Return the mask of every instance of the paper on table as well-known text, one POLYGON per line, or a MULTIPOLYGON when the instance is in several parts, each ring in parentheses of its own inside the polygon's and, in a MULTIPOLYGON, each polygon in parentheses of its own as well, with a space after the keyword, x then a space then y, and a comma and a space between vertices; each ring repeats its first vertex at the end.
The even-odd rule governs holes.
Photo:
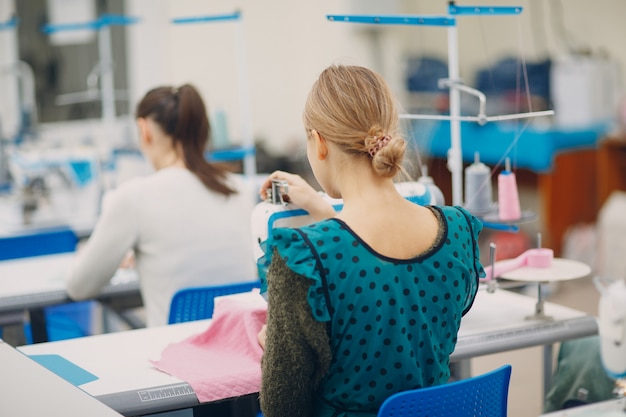
POLYGON ((72 384, 78 386, 98 379, 98 377, 85 370, 59 355, 51 354, 44 355, 31 355, 28 357, 72 384))
POLYGON ((213 318, 207 330, 177 343, 168 345, 162 353, 160 360, 152 362, 157 368, 190 384, 200 402, 209 402, 258 392, 260 388, 261 376, 260 360, 263 352, 257 341, 257 335, 266 320, 267 312, 267 303, 257 291, 248 293, 221 297, 216 300, 213 318))

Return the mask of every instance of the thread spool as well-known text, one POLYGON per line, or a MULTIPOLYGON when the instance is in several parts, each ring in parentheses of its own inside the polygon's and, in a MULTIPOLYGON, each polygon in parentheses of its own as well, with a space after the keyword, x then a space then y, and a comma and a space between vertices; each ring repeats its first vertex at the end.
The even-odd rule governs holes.
POLYGON ((230 143, 227 120, 225 112, 219 107, 213 114, 211 125, 212 139, 213 149, 223 149, 229 147, 230 143))
POLYGON ((517 187, 515 174, 511 171, 510 164, 510 159, 506 157, 505 166, 505 170, 500 173, 498 177, 498 210, 500 220, 517 220, 521 218, 521 210, 519 200, 519 196, 517 187))
POLYGON ((490 169, 479 160, 479 153, 476 151, 474 162, 465 169, 465 193, 466 199, 465 208, 472 213, 477 215, 490 213, 492 206, 492 196, 491 173, 490 169))
POLYGON ((544 248, 537 248, 535 249, 529 249, 527 252, 527 265, 531 267, 540 268, 546 268, 551 267, 554 254, 552 249, 544 248))
POLYGON ((444 195, 439 187, 435 185, 433 178, 428 175, 428 168, 424 166, 422 169, 423 175, 418 178, 418 182, 424 185, 431 194, 431 200, 430 204, 437 205, 444 205, 445 203, 444 195))

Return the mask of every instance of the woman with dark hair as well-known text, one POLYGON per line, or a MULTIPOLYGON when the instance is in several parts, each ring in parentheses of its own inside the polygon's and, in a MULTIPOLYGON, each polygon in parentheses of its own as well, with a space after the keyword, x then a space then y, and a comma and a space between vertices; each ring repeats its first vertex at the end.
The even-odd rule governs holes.
POLYGON ((90 238, 80 254, 67 283, 67 291, 71 298, 78 300, 96 297, 113 276, 129 250, 133 250, 148 326, 167 324, 170 300, 176 291, 184 287, 218 284, 253 280, 256 274, 253 260, 249 217, 254 204, 254 194, 240 177, 206 161, 204 153, 210 134, 210 127, 204 102, 194 87, 187 84, 180 87, 159 87, 148 92, 138 104, 136 114, 141 151, 156 171, 149 176, 133 179, 106 194, 103 200, 101 215, 90 238))

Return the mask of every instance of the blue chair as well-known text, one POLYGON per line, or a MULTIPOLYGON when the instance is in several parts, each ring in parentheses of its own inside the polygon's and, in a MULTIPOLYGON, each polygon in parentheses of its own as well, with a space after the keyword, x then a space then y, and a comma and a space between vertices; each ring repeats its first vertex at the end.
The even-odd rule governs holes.
MULTIPOLYGON (((72 229, 64 227, 59 228, 39 229, 8 236, 0 237, 0 261, 47 255, 75 252, 78 238, 72 229)), ((90 334, 92 301, 66 304, 46 308, 42 310, 36 309, 31 311, 31 315, 41 315, 45 319, 47 336, 33 334, 34 330, 30 323, 26 323, 24 327, 27 344, 47 340, 52 341, 84 336, 90 334)))
POLYGON ((168 323, 171 324, 191 321, 212 318, 214 307, 214 298, 218 296, 247 292, 255 288, 260 288, 260 281, 252 281, 238 283, 208 286, 184 288, 175 293, 171 301, 169 315, 168 323))
POLYGON ((511 365, 505 365, 497 369, 478 376, 441 385, 400 392, 391 396, 384 401, 378 413, 378 417, 507 417, 508 394, 511 371, 511 365))

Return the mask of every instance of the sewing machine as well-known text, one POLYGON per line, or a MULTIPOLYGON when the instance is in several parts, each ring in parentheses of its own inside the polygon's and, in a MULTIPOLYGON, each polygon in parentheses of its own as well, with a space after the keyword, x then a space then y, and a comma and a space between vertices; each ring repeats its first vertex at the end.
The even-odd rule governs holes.
MULTIPOLYGON (((263 255, 260 243, 266 240, 271 229, 278 227, 300 227, 312 223, 313 219, 305 210, 287 201, 284 197, 288 192, 288 184, 284 181, 274 179, 267 191, 267 199, 257 204, 254 209, 251 216, 251 224, 253 239, 253 253, 255 261, 263 255)), ((401 182, 395 183, 397 190, 410 201, 420 205, 444 205, 443 193, 434 183, 430 177, 422 176, 416 181, 401 182)), ((331 204, 337 212, 341 210, 343 203, 341 199, 333 199, 324 193, 320 192, 321 196, 331 204)))
POLYGON ((0 209, 0 228, 10 231, 19 230, 30 227, 46 227, 62 224, 95 223, 99 212, 101 193, 99 158, 96 151, 88 147, 78 148, 51 148, 22 146, 18 149, 11 150, 8 155, 8 166, 13 184, 12 192, 4 196, 0 209))

